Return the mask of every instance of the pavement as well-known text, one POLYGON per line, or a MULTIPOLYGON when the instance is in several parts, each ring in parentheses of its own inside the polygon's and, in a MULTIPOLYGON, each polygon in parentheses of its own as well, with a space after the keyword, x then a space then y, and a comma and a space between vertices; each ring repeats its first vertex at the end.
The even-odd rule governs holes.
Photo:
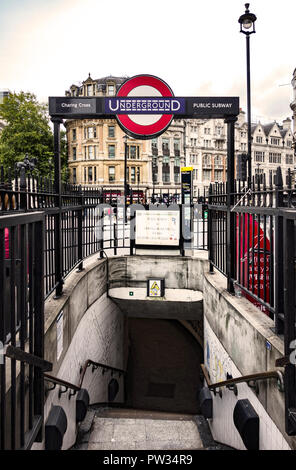
POLYGON ((173 450, 203 450, 203 445, 198 428, 193 415, 189 415, 174 413, 154 412, 126 409, 100 409, 95 412, 88 438, 88 444, 83 447, 89 450, 162 450, 166 449, 173 450))

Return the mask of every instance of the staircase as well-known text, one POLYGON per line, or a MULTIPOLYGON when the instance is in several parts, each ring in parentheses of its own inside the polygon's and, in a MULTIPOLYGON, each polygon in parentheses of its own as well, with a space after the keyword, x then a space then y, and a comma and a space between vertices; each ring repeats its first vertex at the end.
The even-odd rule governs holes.
POLYGON ((119 408, 96 407, 92 405, 89 410, 85 419, 81 426, 76 445, 72 448, 75 450, 206 450, 210 449, 217 450, 225 449, 227 448, 214 442, 211 435, 206 422, 203 417, 187 414, 119 408))

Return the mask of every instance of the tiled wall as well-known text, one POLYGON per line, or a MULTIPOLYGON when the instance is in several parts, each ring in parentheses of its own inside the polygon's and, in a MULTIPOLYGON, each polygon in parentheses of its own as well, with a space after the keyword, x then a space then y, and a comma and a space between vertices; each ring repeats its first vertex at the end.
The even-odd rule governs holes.
MULTIPOLYGON (((226 444, 236 449, 244 450, 245 446, 233 422, 233 413, 237 400, 242 399, 248 399, 256 411, 260 419, 259 430, 259 442, 260 450, 291 450, 288 444, 257 398, 255 394, 247 384, 237 384, 238 392, 237 396, 231 391, 224 387, 222 390, 222 399, 217 392, 216 396, 212 392, 213 404, 213 419, 208 420, 214 439, 219 442, 226 444)), ((227 372, 234 377, 238 377, 242 375, 236 367, 225 350, 217 337, 212 330, 205 317, 204 322, 204 361, 212 383, 226 379, 227 372)))

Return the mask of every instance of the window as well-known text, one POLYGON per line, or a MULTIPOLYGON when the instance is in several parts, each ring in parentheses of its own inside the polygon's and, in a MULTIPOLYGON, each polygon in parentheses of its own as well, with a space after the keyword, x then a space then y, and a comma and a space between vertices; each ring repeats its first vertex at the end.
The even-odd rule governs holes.
POLYGON ((76 129, 72 129, 72 140, 75 141, 77 137, 77 134, 76 129))
POLYGON ((269 163, 281 163, 281 154, 279 153, 269 153, 269 163))
POLYGON ((287 140, 287 147, 291 148, 292 146, 292 141, 291 140, 287 140))
POLYGON ((179 156, 180 154, 180 139, 174 139, 174 152, 175 156, 179 156))
POLYGON ((128 148, 128 158, 133 159, 139 159, 139 146, 133 145, 129 145, 128 148))
POLYGON ((110 138, 114 138, 115 136, 115 128, 112 124, 112 126, 108 126, 108 137, 110 138))
POLYGON ((211 160, 211 156, 209 155, 204 155, 203 158, 203 166, 210 166, 212 165, 211 160))
POLYGON ((158 154, 158 143, 157 139, 152 139, 151 146, 152 151, 152 155, 157 156, 158 154))
POLYGON ((169 139, 165 138, 163 138, 162 141, 162 147, 163 155, 169 155, 169 139))
POLYGON ((263 141, 263 140, 262 136, 256 136, 256 143, 262 143, 263 141))
POLYGON ((204 134, 205 134, 209 135, 210 133, 210 128, 204 128, 204 134))
POLYGON ((163 182, 170 182, 170 172, 169 157, 163 157, 162 173, 163 177, 163 182))
POLYGON ((94 85, 91 84, 87 85, 87 96, 93 96, 93 86, 94 85))
POLYGON ((73 147, 72 152, 72 156, 73 160, 76 160, 77 154, 77 148, 75 147, 73 147))
POLYGON ((137 183, 140 183, 140 167, 137 167, 137 183))
POLYGON ((135 167, 130 167, 130 175, 131 183, 135 183, 135 167))
POLYGON ((215 142, 215 149, 219 150, 223 150, 223 142, 219 140, 215 142))
POLYGON ((115 158, 115 145, 109 145, 108 148, 108 157, 111 158, 115 158))
POLYGON ((88 167, 88 182, 91 183, 92 183, 93 174, 93 170, 92 167, 88 167))
POLYGON ((258 162, 263 162, 265 161, 264 152, 259 151, 255 151, 255 161, 258 162))
POLYGON ((223 175, 223 171, 221 170, 214 170, 214 181, 222 181, 223 175))
POLYGON ((89 139, 96 138, 96 128, 94 127, 88 127, 86 130, 86 137, 89 139))
POLYGON ((73 173, 72 174, 73 180, 73 184, 76 184, 76 168, 73 168, 73 173))
POLYGON ((198 171, 199 170, 195 169, 193 171, 193 179, 196 180, 198 179, 198 171))
POLYGON ((109 166, 108 170, 109 178, 109 182, 111 182, 115 181, 115 167, 113 166, 109 166))
POLYGON ((286 154, 286 164, 293 164, 293 155, 291 154, 286 154))
POLYGON ((203 180, 210 181, 211 179, 211 170, 203 170, 203 180))
POLYGON ((271 137, 271 145, 280 145, 280 139, 278 138, 271 137))
POLYGON ((222 162, 222 157, 219 155, 218 155, 214 157, 214 162, 215 166, 224 164, 222 162))
POLYGON ((247 150, 247 144, 246 143, 242 143, 240 144, 241 150, 245 151, 243 150, 247 150))
POLYGON ((211 141, 209 140, 204 140, 204 147, 209 148, 211 145, 211 141))
POLYGON ((95 147, 91 145, 92 146, 88 146, 88 159, 94 159, 95 157, 95 151, 94 153, 95 147))
POLYGON ((108 95, 113 96, 115 93, 115 88, 114 84, 109 84, 108 87, 108 95))

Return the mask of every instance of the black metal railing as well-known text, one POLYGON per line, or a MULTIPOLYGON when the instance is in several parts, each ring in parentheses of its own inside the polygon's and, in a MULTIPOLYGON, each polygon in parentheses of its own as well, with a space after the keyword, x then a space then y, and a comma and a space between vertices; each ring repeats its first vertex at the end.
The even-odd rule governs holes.
MULTIPOLYGON (((130 238, 130 217, 124 218, 123 207, 117 206, 118 198, 122 197, 123 189, 114 187, 84 187, 67 183, 62 183, 60 193, 56 193, 53 181, 49 178, 43 178, 26 173, 24 169, 6 172, 0 167, 0 215, 11 213, 38 211, 43 211, 45 220, 44 229, 44 293, 46 297, 54 291, 58 297, 62 293, 64 278, 75 268, 83 270, 83 260, 89 256, 106 249, 111 249, 116 256, 119 249, 131 249, 130 238), (106 209, 99 214, 97 208, 99 204, 106 204, 106 209)), ((169 190, 162 189, 154 198, 148 198, 145 191, 139 190, 135 191, 131 190, 127 197, 127 206, 134 204, 142 204, 147 208, 150 203, 160 204, 162 208, 169 204, 182 202, 176 188, 169 190)), ((196 212, 192 209, 193 218, 192 222, 193 238, 192 249, 207 249, 207 219, 199 217, 196 212)))
POLYGON ((254 178, 249 186, 243 184, 239 181, 235 181, 235 192, 231 194, 233 205, 228 203, 227 184, 219 183, 210 186, 209 195, 209 257, 212 271, 214 267, 227 276, 229 291, 246 297, 275 321, 275 329, 277 333, 284 333, 283 310, 283 224, 281 212, 281 208, 296 208, 296 188, 292 186, 292 179, 290 174, 287 187, 283 186, 281 170, 279 166, 275 183, 270 180, 268 186, 265 179, 254 178))
POLYGON ((44 215, 40 212, 32 212, 27 214, 16 213, 0 217, 0 347, 0 380, 1 384, 0 401, 0 449, 22 449, 29 448, 34 440, 41 441, 44 405, 43 374, 45 370, 51 370, 51 364, 44 360, 44 323, 43 242, 44 215))

